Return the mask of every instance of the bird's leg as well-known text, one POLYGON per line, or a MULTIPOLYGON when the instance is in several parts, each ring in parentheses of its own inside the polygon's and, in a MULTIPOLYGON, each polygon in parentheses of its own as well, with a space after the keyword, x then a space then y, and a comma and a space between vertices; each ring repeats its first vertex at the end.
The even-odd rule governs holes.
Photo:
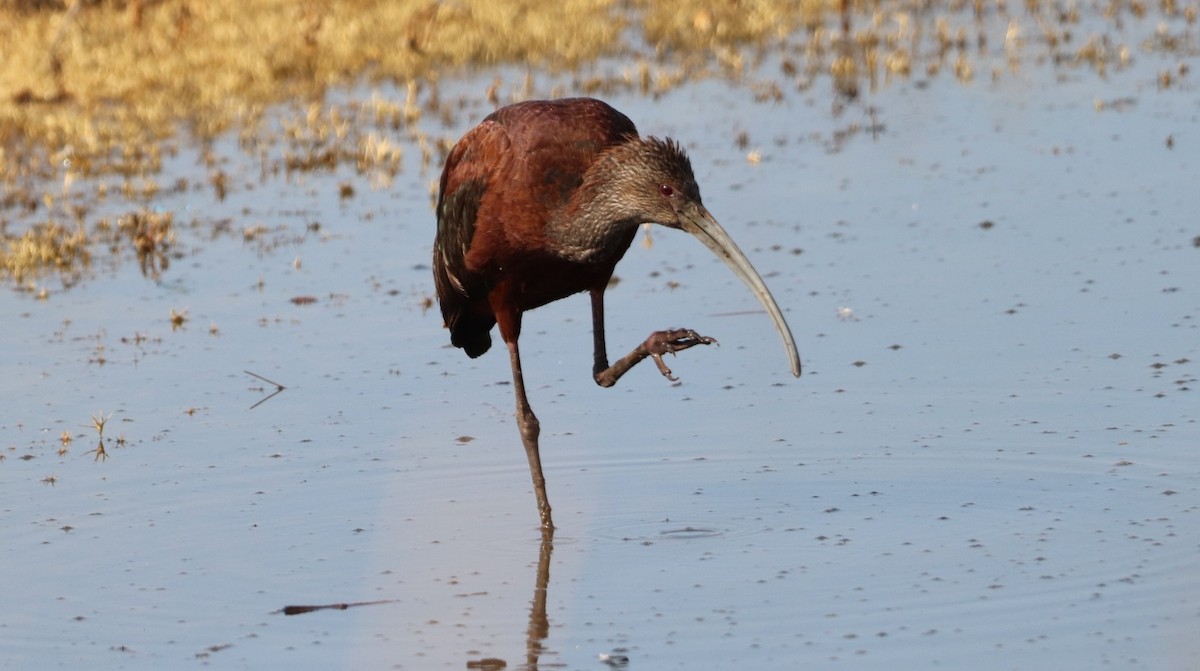
POLYGON ((507 342, 512 368, 516 401, 516 418, 528 460, 539 512, 543 529, 553 529, 551 510, 546 491, 545 480, 541 465, 538 438, 540 433, 540 424, 527 399, 523 377, 517 340, 513 338, 507 342))
POLYGON ((618 360, 606 369, 595 375, 596 382, 604 387, 611 387, 629 370, 638 363, 647 358, 652 358, 659 370, 668 380, 678 381, 664 361, 662 355, 681 351, 697 345, 718 344, 714 338, 703 336, 690 329, 674 329, 654 332, 640 345, 624 357, 618 360))
POLYGON ((677 381, 669 367, 665 363, 662 356, 668 353, 673 354, 697 345, 718 344, 714 338, 703 336, 690 329, 675 329, 654 332, 640 345, 624 357, 610 365, 607 359, 604 330, 603 290, 591 290, 594 339, 594 364, 593 375, 596 382, 603 387, 611 387, 627 372, 638 363, 647 358, 652 358, 659 370, 668 380, 677 381))
POLYGON ((610 368, 606 350, 604 316, 603 287, 590 290, 593 322, 594 360, 593 375, 598 384, 607 387, 617 382, 615 377, 607 385, 601 380, 602 374, 610 368))

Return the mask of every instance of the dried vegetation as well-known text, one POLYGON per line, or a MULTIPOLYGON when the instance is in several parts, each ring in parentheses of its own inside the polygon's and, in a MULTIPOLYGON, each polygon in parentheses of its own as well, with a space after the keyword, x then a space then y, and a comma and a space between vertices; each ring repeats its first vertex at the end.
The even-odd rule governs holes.
MULTIPOLYGON (((99 246, 134 257, 145 275, 155 279, 169 264, 178 226, 170 214, 155 213, 152 205, 158 194, 195 186, 183 183, 163 189, 156 181, 165 160, 186 143, 202 146, 222 133, 237 133, 244 151, 263 158, 266 171, 311 171, 351 165, 374 186, 386 185, 400 172, 406 152, 414 152, 426 168, 441 158, 451 138, 431 137, 417 125, 423 115, 452 118, 455 103, 439 99, 438 80, 468 70, 504 66, 526 72, 549 72, 567 83, 537 91, 530 76, 501 100, 500 81, 478 95, 493 104, 525 96, 630 90, 653 95, 696 77, 719 76, 739 82, 755 99, 768 102, 828 85, 834 102, 852 101, 889 81, 950 76, 967 85, 1035 66, 1086 68, 1103 77, 1127 66, 1140 52, 1178 54, 1178 64, 1157 76, 1158 88, 1182 87, 1197 51, 1197 0, 1023 0, 949 0, 929 3, 917 0, 689 0, 616 2, 612 0, 420 0, 389 2, 358 0, 0 0, 0 185, 0 273, 19 288, 45 297, 39 278, 57 275, 66 287, 86 273, 99 246), (326 91, 372 81, 389 81, 408 93, 404 101, 371 98, 339 104, 326 102, 326 91), (127 201, 129 214, 113 221, 91 213, 96 203, 111 198, 127 201), (292 104, 281 122, 265 123, 266 112, 284 102, 292 104)), ((207 181, 218 201, 233 187, 218 158, 206 155, 207 181)))

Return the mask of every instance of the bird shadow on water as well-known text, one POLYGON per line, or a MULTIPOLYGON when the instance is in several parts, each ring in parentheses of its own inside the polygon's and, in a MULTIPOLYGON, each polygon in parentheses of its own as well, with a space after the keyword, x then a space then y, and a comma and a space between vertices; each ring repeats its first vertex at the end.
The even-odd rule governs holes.
MULTIPOLYGON (((550 563, 553 551, 553 528, 542 528, 538 549, 538 559, 534 583, 534 591, 530 603, 526 640, 526 652, 524 664, 518 668, 528 671, 538 671, 540 657, 549 652, 544 643, 549 633, 549 622, 547 614, 547 606, 550 577, 550 563)), ((316 605, 287 605, 272 613, 288 616, 302 615, 325 610, 346 610, 357 607, 401 603, 399 599, 383 599, 371 601, 344 602, 316 605)), ((501 658, 485 657, 466 661, 466 668, 490 671, 507 668, 507 662, 501 658)))

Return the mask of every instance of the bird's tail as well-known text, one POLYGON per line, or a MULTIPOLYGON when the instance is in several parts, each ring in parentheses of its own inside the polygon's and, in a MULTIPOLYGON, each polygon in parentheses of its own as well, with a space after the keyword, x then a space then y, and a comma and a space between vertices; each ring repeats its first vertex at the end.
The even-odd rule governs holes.
POLYGON ((451 343, 455 346, 463 349, 469 357, 476 358, 488 351, 492 343, 490 332, 496 321, 492 318, 464 311, 456 313, 452 321, 443 309, 446 327, 451 331, 451 343))

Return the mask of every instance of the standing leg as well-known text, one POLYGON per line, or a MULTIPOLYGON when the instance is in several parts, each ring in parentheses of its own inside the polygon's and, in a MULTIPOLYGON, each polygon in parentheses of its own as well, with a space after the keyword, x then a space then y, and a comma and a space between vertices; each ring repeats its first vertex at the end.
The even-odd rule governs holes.
POLYGON ((538 439, 540 432, 540 424, 528 401, 525 389, 517 339, 513 338, 507 341, 512 369, 516 402, 516 418, 528 460, 542 526, 545 529, 552 529, 551 507, 548 500, 540 458, 538 439))
POLYGON ((539 446, 540 423, 534 414, 527 398, 519 352, 518 341, 521 330, 522 310, 512 307, 518 304, 510 282, 502 281, 487 295, 502 338, 508 348, 513 376, 516 405, 516 419, 528 460, 539 513, 543 530, 553 529, 550 506, 547 495, 540 457, 539 446))

